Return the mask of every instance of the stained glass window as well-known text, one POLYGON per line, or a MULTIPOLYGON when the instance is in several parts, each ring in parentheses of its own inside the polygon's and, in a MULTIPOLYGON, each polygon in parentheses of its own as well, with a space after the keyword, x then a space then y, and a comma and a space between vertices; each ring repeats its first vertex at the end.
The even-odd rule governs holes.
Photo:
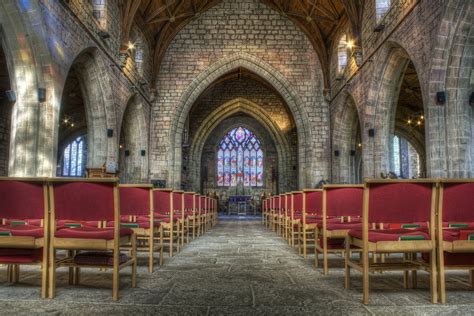
POLYGON ((236 186, 240 181, 245 186, 263 186, 263 169, 264 171, 263 152, 260 142, 251 131, 243 127, 239 127, 233 129, 225 135, 218 145, 217 160, 217 186, 236 186))
POLYGON ((389 0, 376 0, 376 19, 377 23, 381 21, 385 15, 388 10, 389 10, 391 5, 391 1, 389 0))
POLYGON ((140 76, 143 76, 143 49, 141 46, 137 45, 135 48, 135 57, 134 55, 135 64, 137 71, 140 76))
POLYGON ((348 47, 347 36, 344 34, 341 38, 338 45, 338 73, 341 74, 344 72, 347 65, 348 59, 348 47))
POLYGON ((80 136, 75 139, 65 147, 61 161, 61 176, 72 177, 81 177, 85 175, 86 155, 86 136, 80 136))

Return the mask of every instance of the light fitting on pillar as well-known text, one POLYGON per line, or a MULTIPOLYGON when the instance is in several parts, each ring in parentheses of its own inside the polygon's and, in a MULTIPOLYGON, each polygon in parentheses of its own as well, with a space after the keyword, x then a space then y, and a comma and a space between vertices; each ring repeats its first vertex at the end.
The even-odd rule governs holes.
POLYGON ((45 102, 46 100, 46 89, 44 88, 38 88, 37 91, 38 98, 38 102, 45 102))
POLYGON ((133 43, 129 42, 127 45, 128 50, 132 50, 135 49, 135 45, 133 43))
POLYGON ((444 91, 438 91, 436 94, 436 99, 438 104, 440 105, 444 105, 446 101, 446 95, 444 91))
POLYGON ((16 92, 13 90, 8 90, 6 91, 5 92, 6 96, 8 101, 11 103, 17 102, 16 101, 16 92))
POLYGON ((358 143, 357 147, 358 146, 360 149, 362 147, 362 143, 358 143))

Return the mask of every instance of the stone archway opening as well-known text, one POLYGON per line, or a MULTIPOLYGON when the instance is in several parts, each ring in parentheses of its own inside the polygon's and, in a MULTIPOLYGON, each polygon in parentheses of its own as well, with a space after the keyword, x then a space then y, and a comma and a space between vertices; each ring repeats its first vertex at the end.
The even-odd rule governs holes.
POLYGON ((98 168, 106 165, 107 155, 107 129, 105 104, 96 57, 94 49, 87 49, 78 55, 70 67, 64 84, 58 122, 57 163, 57 176, 85 176, 87 168, 98 168))
POLYGON ((375 175, 384 177, 391 173, 394 176, 405 178, 425 177, 427 175, 426 168, 426 146, 425 137, 426 121, 424 100, 418 74, 415 66, 405 50, 398 46, 393 46, 387 59, 378 94, 375 121, 375 175))
POLYGON ((7 176, 8 174, 11 127, 11 119, 12 111, 15 100, 15 98, 11 89, 11 83, 6 56, 0 41, 0 176, 7 176))
POLYGON ((188 190, 213 192, 222 190, 216 186, 216 178, 213 174, 215 168, 203 162, 202 156, 204 152, 215 152, 215 146, 210 146, 209 140, 214 138, 227 127, 242 124, 245 120, 253 130, 257 130, 262 137, 267 139, 266 144, 274 144, 270 151, 275 153, 273 160, 266 161, 266 165, 271 167, 265 169, 264 178, 272 181, 265 181, 264 191, 276 193, 282 191, 289 191, 298 189, 298 132, 292 116, 285 102, 273 86, 257 75, 244 68, 238 68, 225 74, 210 84, 206 90, 202 93, 193 106, 187 119, 183 137, 182 166, 182 188, 188 190))

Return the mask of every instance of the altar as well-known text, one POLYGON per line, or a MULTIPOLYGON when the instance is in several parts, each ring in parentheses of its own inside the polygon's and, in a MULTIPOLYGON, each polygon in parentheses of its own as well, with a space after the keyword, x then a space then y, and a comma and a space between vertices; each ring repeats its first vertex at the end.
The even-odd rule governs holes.
POLYGON ((242 195, 238 195, 236 196, 230 196, 227 203, 227 214, 230 215, 236 215, 243 216, 247 215, 247 213, 252 211, 252 207, 251 203, 252 199, 252 196, 242 195))

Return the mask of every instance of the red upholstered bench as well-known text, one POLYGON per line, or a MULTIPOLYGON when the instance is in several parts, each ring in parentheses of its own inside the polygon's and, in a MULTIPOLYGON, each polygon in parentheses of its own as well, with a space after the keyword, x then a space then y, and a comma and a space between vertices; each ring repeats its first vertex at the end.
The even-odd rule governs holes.
POLYGON ((416 270, 426 270, 430 275, 431 302, 437 302, 436 265, 436 260, 425 261, 416 259, 417 254, 428 253, 431 258, 436 258, 435 221, 436 209, 437 181, 429 179, 420 179, 418 180, 366 180, 364 184, 362 223, 362 229, 352 229, 348 231, 346 239, 345 264, 345 287, 348 288, 350 284, 350 269, 355 269, 363 273, 363 304, 369 304, 369 274, 373 271, 396 270, 404 271, 404 283, 407 288, 409 282, 409 274, 412 273, 412 286, 416 287, 416 270), (403 260, 394 260, 375 262, 369 262, 369 252, 375 260, 377 254, 396 253, 403 254, 403 260), (351 248, 360 248, 362 253, 359 261, 351 255, 351 248), (406 224, 427 223, 427 225, 414 225, 410 228, 404 228, 398 223, 403 223, 403 227, 410 227, 406 224))
POLYGON ((438 233, 438 264, 440 295, 440 302, 444 304, 446 301, 445 276, 445 270, 449 269, 466 270, 471 274, 469 278, 471 287, 474 287, 474 201, 474 179, 447 179, 440 182, 438 206, 438 217, 437 230, 442 231, 442 235, 438 233))
POLYGON ((49 225, 47 192, 48 192, 46 179, 42 178, 12 178, 0 177, 0 208, 3 219, 0 228, 0 264, 6 264, 8 268, 7 278, 9 282, 15 283, 19 281, 20 273, 20 265, 26 264, 39 265, 42 271, 42 280, 41 295, 43 299, 47 296, 47 274, 48 266, 47 255, 48 251, 47 246, 49 237, 47 231, 41 225, 42 223, 47 228, 49 225), (40 225, 32 225, 34 223, 40 223, 40 225))
MULTIPOLYGON (((132 273, 132 287, 136 287, 136 236, 131 228, 120 227, 121 216, 120 212, 118 183, 116 178, 90 179, 78 179, 56 178, 48 180, 51 207, 50 208, 52 225, 50 230, 49 273, 49 297, 54 299, 56 287, 56 268, 63 266, 69 267, 70 284, 79 284, 80 272, 79 268, 91 266, 87 264, 83 265, 74 260, 77 253, 94 251, 108 259, 112 253, 113 261, 112 268, 113 274, 112 299, 117 300, 119 296, 119 274, 121 269, 131 266, 132 273), (85 225, 77 226, 57 226, 62 221, 67 221, 81 223, 93 222, 102 223, 110 221, 114 222, 114 227, 94 227, 85 225), (131 246, 131 257, 120 264, 121 248, 131 246), (58 250, 67 250, 67 257, 58 257, 56 254, 58 250)), ((107 264, 98 264, 93 267, 110 267, 107 260, 107 264)))

